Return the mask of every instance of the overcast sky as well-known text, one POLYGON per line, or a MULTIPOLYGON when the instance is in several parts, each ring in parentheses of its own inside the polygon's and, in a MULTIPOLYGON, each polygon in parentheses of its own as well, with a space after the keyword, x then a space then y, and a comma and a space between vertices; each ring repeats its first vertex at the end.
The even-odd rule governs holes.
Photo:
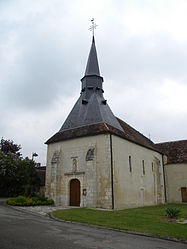
POLYGON ((88 29, 91 23, 90 21, 93 16, 98 26, 96 30, 96 44, 101 74, 104 78, 105 97, 114 114, 119 117, 155 142, 187 139, 187 10, 187 0, 181 0, 91 0, 72 0, 68 1, 58 0, 0 0, 0 134, 3 138, 13 140, 22 146, 22 155, 31 157, 32 152, 37 152, 40 156, 35 160, 45 166, 47 146, 43 143, 59 130, 80 94, 80 80, 84 74, 91 43, 91 34, 88 29))

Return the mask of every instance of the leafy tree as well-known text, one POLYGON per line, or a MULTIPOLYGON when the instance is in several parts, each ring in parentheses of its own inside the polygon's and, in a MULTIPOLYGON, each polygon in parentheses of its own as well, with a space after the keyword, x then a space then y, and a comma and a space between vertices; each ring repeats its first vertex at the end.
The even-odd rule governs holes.
POLYGON ((15 144, 12 140, 6 140, 2 138, 0 144, 0 149, 3 153, 7 155, 9 153, 11 153, 18 156, 21 156, 21 153, 19 152, 21 148, 21 145, 19 145, 15 144))
POLYGON ((9 196, 13 195, 16 182, 16 171, 18 164, 18 159, 16 158, 11 154, 9 154, 7 155, 0 151, 0 196, 9 196))
POLYGON ((39 174, 36 170, 35 166, 35 162, 26 157, 25 159, 21 160, 20 161, 17 173, 17 179, 19 179, 19 183, 18 186, 22 186, 22 193, 27 196, 29 195, 33 195, 35 193, 39 191, 40 183, 40 178, 39 174), (21 185, 20 183, 21 181, 21 185))
POLYGON ((35 162, 26 157, 24 159, 20 157, 20 152, 21 146, 13 143, 13 141, 1 139, 0 158, 0 196, 6 196, 29 195, 33 195, 39 191, 40 183, 40 178, 38 173, 35 167, 35 162))

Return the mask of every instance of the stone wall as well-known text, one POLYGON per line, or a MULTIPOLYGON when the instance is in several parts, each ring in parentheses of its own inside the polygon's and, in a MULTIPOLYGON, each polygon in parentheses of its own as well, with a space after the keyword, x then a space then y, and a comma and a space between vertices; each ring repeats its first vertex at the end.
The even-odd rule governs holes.
POLYGON ((70 193, 69 194, 70 189, 69 184, 71 180, 77 178, 80 182, 81 189, 80 206, 83 207, 94 207, 111 208, 111 181, 110 158, 110 152, 109 135, 98 135, 88 137, 78 138, 61 142, 49 144, 48 147, 47 158, 46 181, 46 196, 54 199, 57 205, 68 206, 70 201, 69 199, 70 193))
POLYGON ((163 174, 162 155, 154 151, 138 145, 134 143, 128 141, 116 136, 112 136, 113 152, 114 174, 114 205, 115 209, 120 209, 125 208, 142 206, 149 205, 154 205, 164 203, 165 199, 164 194, 164 181, 163 174))
POLYGON ((167 201, 170 203, 178 202, 182 202, 181 189, 182 187, 186 187, 187 189, 187 163, 182 163, 178 164, 171 164, 165 165, 166 180, 167 192, 167 201))

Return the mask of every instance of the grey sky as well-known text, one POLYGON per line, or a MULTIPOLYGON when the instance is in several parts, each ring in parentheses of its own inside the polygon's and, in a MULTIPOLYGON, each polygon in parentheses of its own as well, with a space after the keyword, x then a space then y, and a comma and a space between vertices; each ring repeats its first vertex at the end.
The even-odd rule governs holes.
POLYGON ((56 0, 10 1, 0 1, 0 66, 1 70, 0 79, 0 113, 1 117, 0 126, 0 135, 7 139, 12 139, 23 146, 22 153, 29 156, 36 151, 39 155, 37 161, 45 165, 46 149, 44 143, 49 137, 59 130, 66 117, 79 96, 80 90, 80 80, 83 76, 91 43, 91 34, 88 30, 91 18, 95 17, 98 27, 96 31, 96 43, 101 73, 104 78, 105 97, 115 115, 121 118, 141 132, 156 142, 183 139, 187 139, 187 75, 186 71, 187 63, 187 33, 186 24, 187 2, 183 0, 173 0, 157 1, 147 0, 121 1, 107 0, 101 1, 97 0, 93 1, 74 0, 68 1, 56 0))

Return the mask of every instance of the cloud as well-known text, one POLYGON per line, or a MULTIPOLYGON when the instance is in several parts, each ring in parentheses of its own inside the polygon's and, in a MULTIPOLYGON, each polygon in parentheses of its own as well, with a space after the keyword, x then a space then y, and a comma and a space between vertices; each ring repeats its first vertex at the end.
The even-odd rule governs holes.
POLYGON ((54 24, 51 24, 51 27, 47 26, 48 22, 40 17, 32 18, 32 12, 31 14, 18 21, 16 25, 10 25, 10 28, 1 43, 1 50, 3 55, 2 60, 0 63, 4 68, 3 73, 1 76, 3 97, 4 95, 4 101, 8 101, 11 106, 27 109, 35 109, 46 108, 54 102, 59 96, 61 91, 66 95, 73 91, 73 82, 77 73, 72 66, 73 50, 68 43, 63 40, 63 35, 59 35, 57 30, 54 34, 53 29, 54 24))
POLYGON ((183 0, 178 1, 174 0, 158 1, 145 0, 141 1, 115 1, 111 0, 95 1, 74 0, 70 1, 51 0, 40 0, 28 2, 23 0, 10 1, 0 1, 0 55, 0 65, 1 69, 0 82, 0 113, 1 117, 0 128, 1 135, 8 139, 14 139, 18 144, 22 144, 24 156, 36 151, 40 156, 36 159, 45 165, 46 148, 43 143, 60 128, 79 95, 81 84, 80 80, 83 76, 90 47, 91 38, 88 30, 90 18, 95 17, 98 26, 96 32, 96 43, 102 76, 104 77, 104 84, 105 96, 115 115, 120 117, 146 135, 151 134, 151 138, 156 141, 160 141, 187 138, 186 130, 187 114, 186 110, 187 102, 185 96, 187 84, 186 66, 187 62, 187 33, 185 25, 187 21, 186 13, 187 9, 187 3, 183 0))

